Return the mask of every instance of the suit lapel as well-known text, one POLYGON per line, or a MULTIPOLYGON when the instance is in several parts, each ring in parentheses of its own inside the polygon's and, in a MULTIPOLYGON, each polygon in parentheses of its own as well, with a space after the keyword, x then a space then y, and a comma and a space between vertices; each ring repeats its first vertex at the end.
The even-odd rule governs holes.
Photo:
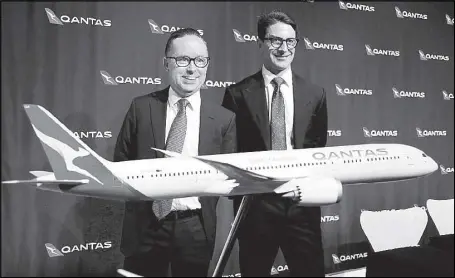
POLYGON ((198 155, 207 155, 214 154, 212 149, 213 145, 213 140, 212 136, 217 127, 215 125, 215 111, 213 111, 212 107, 206 98, 201 95, 200 121, 199 136, 198 155))
POLYGON ((302 148, 304 141, 307 128, 312 116, 312 112, 309 105, 312 101, 309 92, 305 92, 305 84, 304 80, 294 74, 293 75, 293 82, 294 122, 294 132, 293 132, 295 148, 302 148))
MULTIPOLYGON (((152 93, 152 97, 149 102, 150 108, 150 118, 155 145, 155 148, 165 149, 165 138, 166 118, 167 102, 169 94, 169 87, 166 89, 152 93)), ((156 157, 161 158, 165 156, 160 152, 157 152, 156 157)))
POLYGON ((268 109, 266 101, 265 89, 264 82, 261 71, 260 71, 254 75, 249 87, 245 89, 244 98, 254 120, 259 128, 267 150, 271 149, 270 134, 270 129, 268 113, 268 109))

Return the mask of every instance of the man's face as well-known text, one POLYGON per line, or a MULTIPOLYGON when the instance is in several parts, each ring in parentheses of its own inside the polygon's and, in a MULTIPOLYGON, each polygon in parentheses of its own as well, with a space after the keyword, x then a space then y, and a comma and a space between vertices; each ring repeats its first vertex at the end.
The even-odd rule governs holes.
POLYGON ((281 22, 277 22, 267 28, 264 41, 259 40, 259 46, 261 55, 263 59, 263 63, 268 70, 275 74, 289 67, 293 60, 295 52, 295 48, 289 50, 285 40, 291 38, 296 38, 296 33, 292 26, 281 22), (271 41, 267 38, 280 38, 284 40, 282 44, 278 49, 271 45, 271 41))
MULTIPOLYGON (((205 81, 208 65, 202 68, 196 66, 195 61, 191 61, 189 65, 182 67, 177 65, 176 59, 170 58, 172 59, 166 58, 164 64, 169 74, 170 84, 174 91, 181 97, 187 97, 197 92, 205 81)), ((167 57, 174 57, 176 58, 185 56, 190 58, 203 57, 208 57, 208 51, 206 45, 202 39, 193 35, 188 35, 172 41, 171 46, 167 54, 167 57)))

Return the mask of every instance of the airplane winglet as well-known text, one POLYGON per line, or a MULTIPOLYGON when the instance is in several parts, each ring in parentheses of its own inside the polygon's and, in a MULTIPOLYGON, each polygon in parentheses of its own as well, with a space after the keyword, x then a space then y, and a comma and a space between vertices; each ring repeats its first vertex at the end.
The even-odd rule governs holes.
POLYGON ((176 152, 154 148, 152 146, 151 150, 152 149, 156 151, 164 154, 165 156, 170 157, 180 157, 184 155, 181 154, 176 152))

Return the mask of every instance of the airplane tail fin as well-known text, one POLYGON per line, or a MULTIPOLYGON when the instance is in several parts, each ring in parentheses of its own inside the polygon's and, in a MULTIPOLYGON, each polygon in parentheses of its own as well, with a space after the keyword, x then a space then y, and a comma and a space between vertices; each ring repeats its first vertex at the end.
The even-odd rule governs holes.
POLYGON ((74 180, 89 179, 90 183, 101 184, 101 185, 112 182, 113 176, 108 166, 113 162, 108 161, 101 157, 76 136, 52 114, 44 108, 38 105, 24 104, 23 106, 35 132, 40 141, 53 170, 54 170, 55 179, 60 180, 74 180))

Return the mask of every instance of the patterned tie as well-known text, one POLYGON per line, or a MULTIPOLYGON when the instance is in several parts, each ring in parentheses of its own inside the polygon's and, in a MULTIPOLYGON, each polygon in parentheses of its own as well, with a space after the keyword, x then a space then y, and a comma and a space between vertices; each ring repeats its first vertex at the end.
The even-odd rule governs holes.
MULTIPOLYGON (((189 103, 187 99, 182 98, 178 102, 178 112, 171 126, 167 139, 166 150, 181 153, 182 151, 185 139, 187 127, 186 107, 189 103)), ((162 219, 170 213, 172 206, 172 199, 167 200, 157 200, 153 202, 152 208, 154 212, 158 219, 162 219)))
POLYGON ((284 99, 280 89, 281 84, 285 81, 280 77, 275 77, 271 82, 274 86, 274 90, 272 98, 271 111, 271 136, 272 150, 286 150, 286 136, 285 113, 285 108, 284 99))

